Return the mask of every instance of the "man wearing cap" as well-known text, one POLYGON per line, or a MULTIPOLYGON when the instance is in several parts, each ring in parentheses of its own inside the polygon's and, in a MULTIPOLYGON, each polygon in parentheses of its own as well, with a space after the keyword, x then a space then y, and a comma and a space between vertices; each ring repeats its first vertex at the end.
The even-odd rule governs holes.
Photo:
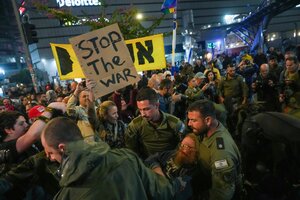
POLYGON ((29 129, 24 116, 20 113, 15 111, 7 111, 0 113, 0 150, 2 156, 0 162, 0 171, 1 175, 8 171, 14 166, 15 166, 25 159, 32 155, 36 154, 40 150, 33 144, 40 139, 40 135, 42 130, 53 115, 54 109, 58 109, 65 113, 66 107, 67 106, 63 103, 54 102, 54 103, 49 104, 48 108, 44 110, 35 122, 31 125, 29 129))
POLYGON ((65 113, 66 106, 64 103, 54 102, 49 105, 40 115, 36 121, 31 125, 28 130, 28 125, 25 118, 21 113, 14 111, 8 111, 0 113, 0 141, 1 139, 0 149, 6 150, 10 150, 10 154, 13 161, 17 161, 19 156, 25 151, 30 148, 32 144, 40 139, 40 134, 46 123, 52 117, 53 113, 53 109, 58 109, 65 113))
POLYGON ((199 88, 202 84, 203 87, 203 81, 206 77, 205 76, 202 72, 197 72, 199 73, 196 73, 194 77, 196 80, 197 85, 199 88))
POLYGON ((187 97, 187 103, 188 105, 197 100, 206 98, 205 97, 204 94, 204 92, 207 88, 208 90, 209 84, 204 82, 203 80, 206 78, 202 72, 198 72, 195 76, 196 77, 189 77, 188 80, 188 87, 185 92, 185 94, 187 97))
POLYGON ((33 107, 28 111, 28 116, 31 123, 31 124, 40 116, 41 116, 45 109, 45 107, 41 105, 37 105, 33 107))
POLYGON ((165 71, 163 74, 163 78, 166 79, 167 79, 171 80, 172 78, 172 73, 169 71, 165 71))

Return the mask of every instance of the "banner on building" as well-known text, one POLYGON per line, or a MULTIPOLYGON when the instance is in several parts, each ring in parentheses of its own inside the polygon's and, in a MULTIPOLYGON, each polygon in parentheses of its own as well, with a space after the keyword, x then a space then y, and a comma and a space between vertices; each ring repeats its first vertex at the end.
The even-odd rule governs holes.
POLYGON ((86 78, 95 80, 97 84, 94 93, 95 97, 97 98, 124 87, 131 84, 138 82, 139 77, 133 63, 129 52, 119 28, 117 24, 115 24, 78 36, 69 39, 70 42, 75 52, 84 74, 86 78))
POLYGON ((157 35, 149 36, 141 38, 134 39, 128 40, 125 41, 137 71, 153 70, 157 69, 161 69, 166 67, 166 61, 165 56, 164 45, 163 34, 159 34, 157 35))
POLYGON ((65 80, 77 78, 83 78, 85 77, 82 70, 79 62, 78 61, 74 51, 71 45, 69 44, 58 44, 50 43, 51 48, 56 62, 58 73, 60 77, 61 80, 65 80))

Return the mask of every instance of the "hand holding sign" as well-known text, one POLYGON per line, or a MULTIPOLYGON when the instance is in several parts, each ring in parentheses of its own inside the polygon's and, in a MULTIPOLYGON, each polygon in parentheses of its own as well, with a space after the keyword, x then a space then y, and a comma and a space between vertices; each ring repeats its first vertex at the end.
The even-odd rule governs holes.
POLYGON ((117 24, 113 24, 104 28, 69 39, 72 45, 86 77, 97 82, 94 92, 96 98, 100 97, 111 92, 137 82, 139 78, 125 43, 117 24))
POLYGON ((91 90, 95 88, 97 84, 94 80, 87 79, 86 81, 86 85, 89 91, 90 90, 91 90))

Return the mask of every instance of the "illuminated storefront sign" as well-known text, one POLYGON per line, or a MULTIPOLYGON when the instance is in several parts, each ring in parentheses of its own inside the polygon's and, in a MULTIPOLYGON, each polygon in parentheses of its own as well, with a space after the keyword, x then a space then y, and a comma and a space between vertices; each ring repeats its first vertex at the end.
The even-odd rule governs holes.
POLYGON ((66 7, 83 6, 96 6, 101 5, 101 1, 100 3, 99 0, 57 0, 57 2, 60 8, 61 7, 66 6, 66 7))

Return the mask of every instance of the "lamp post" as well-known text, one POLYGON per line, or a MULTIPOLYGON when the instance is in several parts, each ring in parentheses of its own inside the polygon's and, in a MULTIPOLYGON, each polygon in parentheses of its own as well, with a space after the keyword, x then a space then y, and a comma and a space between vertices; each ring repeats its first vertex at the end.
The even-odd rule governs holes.
POLYGON ((22 42, 25 50, 26 61, 32 80, 34 89, 37 94, 39 92, 36 77, 35 72, 33 68, 31 57, 28 46, 25 39, 24 33, 22 27, 22 25, 20 17, 18 10, 17 5, 15 0, 11 0, 13 7, 19 32, 20 32, 22 42))

